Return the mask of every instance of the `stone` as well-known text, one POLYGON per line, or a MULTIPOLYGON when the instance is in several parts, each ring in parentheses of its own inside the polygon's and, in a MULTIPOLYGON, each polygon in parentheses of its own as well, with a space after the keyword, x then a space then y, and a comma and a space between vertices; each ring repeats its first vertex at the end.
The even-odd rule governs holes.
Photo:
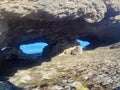
POLYGON ((120 42, 118 43, 116 43, 110 46, 110 49, 115 49, 120 48, 120 42))
MULTIPOLYGON (((82 90, 83 89, 88 90, 91 88, 98 90, 98 89, 105 90, 105 88, 109 90, 115 89, 120 86, 120 64, 119 66, 120 58, 120 48, 116 49, 106 49, 103 47, 100 48, 102 49, 89 50, 84 52, 84 54, 77 56, 69 55, 59 56, 59 55, 52 58, 51 57, 51 61, 47 62, 44 62, 40 65, 29 67, 27 69, 27 65, 25 63, 25 70, 24 67, 21 71, 21 68, 17 70, 13 76, 13 74, 12 72, 12 76, 9 77, 9 82, 10 82, 17 86, 25 88, 33 87, 33 90, 39 90, 38 88, 45 85, 47 86, 45 90, 48 90, 55 87, 61 88, 64 90, 65 90, 65 87, 71 88, 74 87, 79 90, 79 89, 82 90), (90 87, 85 87, 84 85, 88 86, 90 87), (31 80, 30 78, 31 76, 31 80)), ((41 90, 45 88, 41 88, 39 89, 41 90)), ((54 89, 52 90, 56 90, 58 89, 54 89)), ((9 67, 8 70, 10 70, 9 67)))
MULTIPOLYGON (((20 45, 32 43, 37 42, 43 42, 48 43, 48 47, 46 47, 44 51, 45 51, 46 55, 42 55, 45 56, 50 54, 47 53, 52 53, 51 56, 54 56, 64 51, 63 48, 66 45, 65 42, 73 44, 75 43, 76 39, 86 40, 90 42, 92 46, 97 45, 99 46, 100 44, 111 43, 120 41, 120 34, 119 36, 120 30, 119 31, 120 21, 120 17, 119 19, 120 11, 119 0, 114 1, 112 0, 99 0, 99 2, 95 0, 63 0, 65 1, 57 0, 53 0, 49 1, 39 0, 1 0, 0 3, 0 49, 4 48, 5 47, 9 47, 9 48, 12 53, 13 48, 17 48, 19 52, 19 47, 20 45)), ((20 55, 14 51, 18 57, 21 56, 22 52, 20 55)), ((77 49, 71 53, 76 54, 77 49)))
POLYGON ((62 90, 64 88, 62 87, 57 85, 55 86, 54 86, 50 89, 53 90, 62 90))
MULTIPOLYGON (((19 49, 20 45, 33 43, 38 42, 44 42, 49 45, 44 48, 42 56, 45 57, 50 57, 51 60, 53 56, 62 55, 73 54, 67 56, 72 57, 74 55, 78 55, 75 60, 73 57, 71 62, 68 60, 67 62, 63 55, 60 60, 64 67, 64 70, 71 69, 71 67, 75 62, 78 63, 73 66, 81 68, 82 66, 83 71, 80 71, 82 76, 86 77, 86 79, 91 79, 100 83, 102 82, 107 87, 111 85, 111 81, 113 83, 112 88, 119 87, 119 73, 114 72, 116 71, 119 72, 119 63, 120 55, 118 51, 111 52, 112 50, 104 54, 105 50, 101 53, 96 51, 92 54, 85 51, 86 56, 78 54, 82 54, 82 50, 81 46, 76 43, 76 40, 79 39, 90 42, 90 45, 94 48, 101 46, 108 45, 112 43, 120 42, 120 0, 98 0, 100 1, 94 0, 0 0, 0 60, 8 59, 15 60, 19 58, 25 59, 32 58, 25 54, 19 49), (65 63, 69 66, 64 66, 65 63), (6 48, 5 51, 1 49, 6 48), (114 78, 113 75, 117 75, 114 78), (82 57, 78 59, 77 57, 82 57), (92 72, 94 74, 89 74, 92 72), (80 66, 78 65, 80 62, 80 66), (109 80, 106 79, 111 79, 109 80), (86 57, 86 61, 85 58, 86 57)), ((37 78, 50 79, 57 73, 57 70, 44 70, 40 68, 38 72, 37 78), (44 78, 42 74, 46 75, 44 78)), ((19 79, 19 77, 9 79, 18 85, 22 83, 20 82, 26 83, 29 81, 33 82, 31 76, 35 74, 30 72, 30 77, 29 75, 21 78, 22 81, 17 83, 19 79)), ((111 48, 115 48, 120 49, 118 44, 111 47, 111 48)), ((21 77, 21 73, 17 74, 14 75, 21 77)), ((70 82, 67 82, 67 86, 69 86, 70 82)), ((76 69, 72 70, 76 73, 76 69)), ((36 82, 40 80, 35 79, 36 82)), ((26 72, 23 73, 26 75, 26 72)), ((0 66, 2 66, 2 62, 1 64, 0 66)))
MULTIPOLYGON (((82 47, 80 45, 80 43, 79 45, 76 41, 75 43, 69 44, 69 43, 64 46, 66 47, 63 47, 63 51, 59 54, 59 56, 68 54, 69 55, 81 55, 83 51, 82 47)), ((59 49, 59 46, 58 47, 59 49)))
POLYGON ((106 7, 103 1, 101 0, 99 1, 99 5, 96 0, 87 0, 83 1, 75 0, 74 1, 68 0, 60 1, 62 0, 54 0, 48 1, 40 0, 34 1, 36 0, 27 1, 29 0, 23 1, 25 0, 20 1, 16 0, 3 0, 5 1, 0 1, 0 4, 1 18, 5 18, 8 17, 8 19, 13 19, 9 17, 17 18, 22 17, 27 17, 36 20, 47 20, 51 21, 59 19, 75 19, 80 17, 83 16, 87 21, 92 22, 100 21, 103 17, 104 19, 104 14, 106 11, 106 7), (54 2, 54 3, 51 2, 55 1, 54 2), (9 14, 10 13, 12 14, 9 14))
POLYGON ((83 85, 82 86, 81 82, 76 81, 72 83, 71 86, 76 87, 82 87, 83 85))
POLYGON ((82 52, 82 47, 81 46, 77 46, 74 50, 71 51, 71 54, 74 55, 78 55, 82 54, 83 50, 82 52))

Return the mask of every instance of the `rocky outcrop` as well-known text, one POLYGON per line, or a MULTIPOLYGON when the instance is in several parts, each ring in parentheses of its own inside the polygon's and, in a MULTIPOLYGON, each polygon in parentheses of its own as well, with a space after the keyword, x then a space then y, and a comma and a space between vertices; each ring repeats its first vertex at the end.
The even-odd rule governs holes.
MULTIPOLYGON (((1 32, 0 39, 0 48, 7 47, 13 51, 13 47, 14 48, 19 51, 19 46, 23 44, 26 44, 39 41, 48 43, 48 48, 51 47, 56 47, 56 45, 61 43, 62 44, 67 43, 65 42, 73 43, 75 42, 77 38, 84 40, 88 40, 92 45, 96 44, 105 43, 111 43, 115 42, 120 41, 120 37, 119 33, 120 33, 119 27, 120 23, 120 17, 119 19, 120 11, 119 0, 114 1, 112 0, 99 0, 99 4, 97 0, 63 0, 65 1, 57 0, 46 0, 48 1, 42 0, 4 0, 0 1, 0 21, 1 19, 0 28, 0 34, 1 32)), ((18 51, 14 52, 16 54, 17 52, 18 51)), ((56 48, 59 48, 59 44, 58 47, 56 48)))
MULTIPOLYGON (((84 52, 81 56, 82 51, 81 47, 76 43, 76 39, 80 39, 89 41, 92 47, 103 45, 107 45, 116 42, 120 42, 120 0, 0 0, 0 56, 0 60, 9 59, 12 61, 18 58, 23 60, 24 59, 38 59, 37 57, 30 57, 29 55, 25 55, 19 48, 20 45, 27 44, 35 42, 43 42, 48 43, 48 46, 44 48, 43 56, 52 56, 59 55, 56 57, 51 58, 51 62, 45 62, 40 65, 30 68, 25 64, 18 60, 26 69, 20 67, 14 68, 16 73, 13 75, 12 69, 11 67, 15 65, 17 66, 16 62, 13 62, 14 65, 7 63, 6 68, 10 68, 7 70, 11 72, 13 76, 7 78, 11 83, 28 90, 32 89, 36 89, 38 90, 43 89, 47 90, 48 89, 54 89, 58 88, 67 89, 65 88, 74 89, 82 89, 80 88, 98 90, 104 90, 104 88, 113 89, 119 89, 120 83, 120 69, 119 71, 120 65, 119 66, 120 58, 120 51, 119 47, 120 47, 119 43, 113 45, 109 47, 100 48, 96 50, 92 51, 88 51, 84 52), (74 55, 68 55, 72 53, 74 55)), ((12 87, 10 83, 1 81, 0 84, 0 89, 5 89, 7 85, 7 87, 11 89, 12 87)), ((4 75, 4 71, 8 72, 5 68, 6 67, 2 68, 2 65, 5 66, 1 60, 0 63, 0 74, 4 75)), ((32 62, 28 61, 33 65, 33 60, 32 62)), ((1 80, 2 75, 0 75, 1 80)))
POLYGON ((118 43, 113 44, 113 45, 109 48, 114 49, 120 48, 120 42, 118 43))
POLYGON ((120 48, 116 49, 111 49, 108 47, 101 47, 94 50, 90 50, 86 51, 81 55, 77 55, 77 56, 67 54, 65 55, 59 55, 52 58, 51 57, 51 61, 47 62, 43 62, 41 65, 35 66, 30 67, 32 68, 26 68, 28 67, 26 64, 25 68, 19 69, 18 69, 14 75, 9 77, 8 81, 17 86, 20 87, 24 88, 26 90, 62 90, 60 89, 67 90, 65 89, 69 90, 73 89, 74 90, 98 90, 119 90, 120 84, 120 60, 120 48))
POLYGON ((4 1, 0 1, 1 2, 0 7, 1 5, 1 16, 4 16, 1 18, 5 18, 7 17, 9 19, 15 18, 19 18, 23 17, 30 18, 36 20, 47 20, 51 21, 61 19, 73 19, 81 17, 81 16, 85 18, 88 22, 92 22, 99 21, 104 18, 104 14, 106 11, 106 7, 103 1, 101 0, 99 1, 99 5, 96 0, 87 0, 83 1, 75 0, 63 0, 65 1, 57 0, 52 0, 48 1, 40 0, 33 1, 35 0, 28 1, 30 0, 2 0, 4 1))
POLYGON ((78 55, 82 54, 83 50, 79 43, 77 42, 70 42, 72 43, 68 42, 62 42, 64 43, 61 42, 57 43, 57 44, 53 46, 54 45, 49 46, 51 45, 45 47, 43 53, 42 57, 43 55, 44 57, 47 56, 53 56, 59 54, 60 56, 63 55, 69 54, 74 55, 78 55))

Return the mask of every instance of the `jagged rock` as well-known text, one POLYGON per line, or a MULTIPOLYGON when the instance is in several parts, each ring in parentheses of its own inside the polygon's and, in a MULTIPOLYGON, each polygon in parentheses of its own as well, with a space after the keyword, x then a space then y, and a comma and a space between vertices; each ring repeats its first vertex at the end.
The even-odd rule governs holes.
POLYGON ((71 52, 72 55, 78 55, 82 54, 83 50, 82 52, 82 47, 80 46, 78 46, 74 48, 71 52))
POLYGON ((120 42, 118 43, 116 43, 110 46, 111 49, 115 49, 120 48, 120 42))
MULTIPOLYGON (((76 42, 72 43, 74 42, 70 43, 68 42, 67 44, 67 42, 63 44, 61 42, 59 45, 59 42, 56 46, 55 45, 53 50, 55 51, 51 52, 51 54, 55 55, 55 53, 60 52, 59 56, 68 54, 71 55, 81 55, 83 52, 83 50, 79 43, 76 42)), ((45 51, 43 54, 46 53, 45 51)), ((49 51, 50 50, 45 50, 48 51, 49 51)), ((52 50, 51 49, 51 51, 52 51, 52 50)), ((48 52, 48 53, 49 53, 50 52, 48 52)))
POLYGON ((9 81, 19 87, 28 88, 32 88, 31 90, 38 88, 37 90, 58 90, 55 88, 62 88, 62 89, 74 87, 81 90, 84 88, 89 88, 90 90, 94 89, 95 90, 105 90, 105 88, 109 90, 113 90, 118 87, 120 87, 120 62, 120 48, 116 49, 112 49, 101 47, 101 49, 97 49, 93 50, 85 51, 84 54, 77 56, 67 54, 62 56, 59 56, 59 55, 52 58, 51 59, 49 62, 44 62, 40 65, 37 66, 33 66, 29 68, 28 69, 26 64, 25 69, 23 68, 18 69, 17 71, 14 75, 9 77, 9 81))
MULTIPOLYGON (((53 85, 58 81, 62 79, 60 78, 65 76, 70 77, 74 79, 79 79, 81 83, 81 76, 85 79, 94 81, 95 82, 100 83, 106 87, 110 87, 114 89, 120 85, 119 80, 120 82, 120 69, 119 71, 120 65, 119 66, 120 54, 119 50, 114 49, 106 51, 101 51, 104 49, 96 50, 93 53, 88 51, 84 55, 80 55, 76 57, 69 55, 68 54, 76 54, 81 53, 81 49, 79 50, 80 46, 76 45, 76 39, 80 39, 89 41, 94 48, 94 45, 107 44, 116 42, 120 41, 120 0, 63 0, 0 0, 0 49, 6 47, 5 51, 0 50, 0 59, 2 60, 12 58, 18 58, 18 57, 26 59, 28 57, 19 50, 19 46, 23 44, 27 44, 35 42, 39 42, 39 41, 48 43, 48 46, 44 48, 43 52, 43 56, 54 56, 60 53, 68 53, 67 56, 60 56, 55 59, 51 60, 48 64, 42 64, 41 66, 37 66, 32 68, 19 71, 19 70, 11 77, 9 77, 9 81, 18 86, 26 88, 32 87, 39 88, 40 86, 49 85, 49 86, 53 85), (78 78, 76 76, 80 76, 78 78)), ((120 47, 116 45, 112 47, 114 48, 120 47)), ((67 86, 66 86, 66 88, 72 88, 67 86)))
MULTIPOLYGON (((2 0, 4 1, 0 1, 0 21, 1 19, 0 28, 0 34, 1 32, 0 39, 0 46, 1 50, 4 47, 9 47, 9 50, 13 51, 13 48, 19 49, 16 51, 20 51, 19 48, 20 45, 25 44, 36 42, 40 42, 39 41, 48 43, 48 47, 46 47, 44 51, 46 52, 46 48, 50 48, 51 49, 47 49, 50 54, 51 50, 56 54, 58 53, 61 47, 56 49, 56 45, 60 44, 64 46, 64 42, 74 43, 74 42, 78 37, 78 39, 87 40, 93 45, 103 43, 108 43, 120 41, 120 34, 119 36, 120 30, 119 31, 120 21, 120 17, 119 19, 120 11, 119 0, 114 1, 112 0, 99 0, 99 4, 97 0, 63 0, 65 1, 57 0, 46 0, 48 1, 42 0, 12 0, 2 0)), ((17 55, 19 53, 13 52, 17 55)))
POLYGON ((0 18, 5 18, 7 17, 8 19, 25 17, 34 19, 35 20, 48 20, 52 21, 58 19, 64 18, 71 19, 79 18, 79 17, 83 16, 87 21, 91 22, 100 21, 103 17, 104 19, 104 14, 106 11, 106 7, 103 1, 101 0, 99 0, 99 5, 97 1, 93 0, 63 0, 65 1, 57 0, 50 0, 52 1, 46 0, 48 1, 40 0, 35 0, 37 1, 31 0, 32 1, 26 0, 8 0, 3 0, 5 1, 0 1, 1 5, 0 3, 1 16, 3 16, 0 18))

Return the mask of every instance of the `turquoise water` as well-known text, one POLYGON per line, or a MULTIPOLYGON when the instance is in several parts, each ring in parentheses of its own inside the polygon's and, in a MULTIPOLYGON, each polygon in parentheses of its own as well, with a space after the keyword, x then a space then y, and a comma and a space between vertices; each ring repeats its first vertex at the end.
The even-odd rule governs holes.
MULTIPOLYGON (((39 42, 37 43, 36 43, 25 45, 21 45, 20 48, 24 53, 29 54, 42 53, 44 47, 48 45, 47 43, 39 42)), ((87 45, 91 44, 89 42, 85 41, 84 41, 77 39, 77 43, 78 41, 84 49, 87 45)))
POLYGON ((84 48, 90 44, 88 41, 84 41, 77 39, 77 43, 78 41, 83 48, 84 48))
MULTIPOLYGON (((31 54, 42 53, 44 47, 48 45, 47 43, 39 42, 36 43, 24 45, 21 45, 20 48, 23 52, 27 54, 31 54)), ((77 39, 77 43, 78 41, 84 49, 87 45, 91 44, 89 42, 85 41, 84 41, 77 39)), ((6 47, 1 49, 3 51, 7 48, 8 48, 10 47, 6 47)))
POLYGON ((47 43, 39 42, 40 43, 36 43, 25 45, 21 45, 20 48, 24 53, 29 54, 42 53, 44 47, 48 45, 47 43))

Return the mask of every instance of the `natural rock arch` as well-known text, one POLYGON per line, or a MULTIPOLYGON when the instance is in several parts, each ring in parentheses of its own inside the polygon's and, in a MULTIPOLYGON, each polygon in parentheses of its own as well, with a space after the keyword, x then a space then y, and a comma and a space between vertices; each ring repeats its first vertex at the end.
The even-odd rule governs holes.
POLYGON ((77 38, 89 41, 92 45, 96 45, 98 46, 100 44, 107 43, 107 44, 116 42, 120 41, 120 32, 119 28, 120 22, 120 16, 119 18, 120 11, 119 0, 114 1, 112 0, 99 0, 99 4, 97 1, 93 0, 83 0, 85 1, 80 0, 76 0, 72 1, 68 0, 64 0, 62 3, 61 0, 54 1, 54 4, 49 1, 40 0, 35 2, 35 1, 27 1, 21 0, 22 1, 11 0, 7 1, 3 0, 5 1, 0 1, 0 21, 1 19, 0 27, 0 48, 6 47, 10 47, 8 51, 14 52, 16 55, 18 51, 19 53, 19 47, 20 45, 40 41, 45 42, 49 44, 50 50, 47 50, 47 52, 54 50, 57 46, 58 50, 51 55, 56 55, 56 53, 63 51, 67 45, 74 45, 77 38))

